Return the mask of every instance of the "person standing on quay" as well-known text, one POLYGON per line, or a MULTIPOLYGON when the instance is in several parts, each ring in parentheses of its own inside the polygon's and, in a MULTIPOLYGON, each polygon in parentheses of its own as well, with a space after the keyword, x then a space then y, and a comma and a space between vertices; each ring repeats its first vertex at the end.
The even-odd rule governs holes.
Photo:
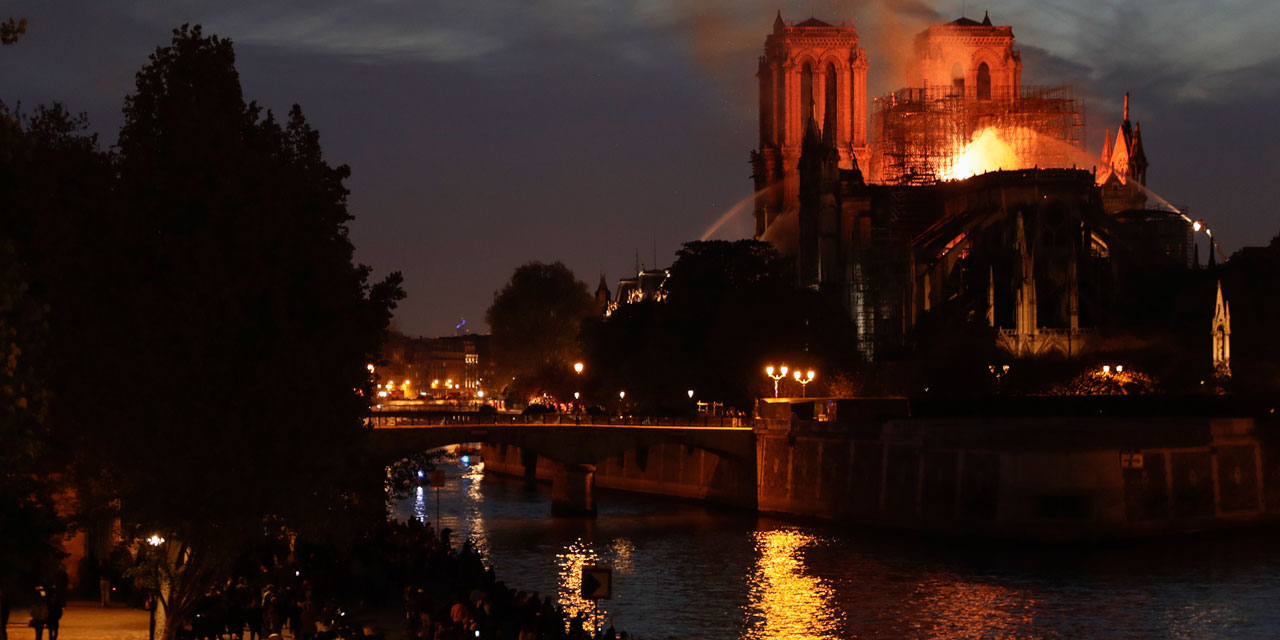
POLYGON ((111 582, 108 573, 108 567, 104 561, 99 567, 99 586, 101 606, 106 607, 110 606, 111 582))
POLYGON ((32 604, 29 611, 31 619, 28 625, 35 629, 35 640, 42 640, 44 629, 46 625, 49 614, 47 595, 43 587, 36 587, 37 595, 36 599, 32 604))
POLYGON ((49 592, 47 598, 47 607, 48 615, 46 624, 49 640, 57 640, 59 635, 60 620, 63 615, 64 607, 62 592, 56 589, 49 592))

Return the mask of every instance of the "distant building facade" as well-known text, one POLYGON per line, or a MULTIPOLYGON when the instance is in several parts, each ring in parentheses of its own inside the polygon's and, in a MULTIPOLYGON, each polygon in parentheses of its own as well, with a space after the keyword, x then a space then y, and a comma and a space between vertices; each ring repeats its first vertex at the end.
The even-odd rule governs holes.
POLYGON ((393 397, 412 399, 422 397, 442 397, 454 394, 469 393, 485 390, 493 374, 489 334, 465 334, 432 338, 411 338, 401 335, 394 335, 388 339, 383 351, 383 364, 375 370, 383 384, 392 382, 393 397))

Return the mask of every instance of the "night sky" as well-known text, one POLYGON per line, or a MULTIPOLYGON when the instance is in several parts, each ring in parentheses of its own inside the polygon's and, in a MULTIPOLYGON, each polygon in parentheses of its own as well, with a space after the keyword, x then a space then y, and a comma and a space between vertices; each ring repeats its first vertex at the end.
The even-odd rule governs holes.
MULTIPOLYGON (((397 313, 397 326, 410 335, 448 335, 464 316, 473 331, 482 331, 484 310, 516 266, 532 260, 563 261, 594 289, 602 272, 613 286, 640 265, 667 265, 682 242, 695 239, 752 191, 747 157, 757 143, 755 69, 764 41, 779 7, 785 19, 853 20, 871 59, 868 84, 873 96, 890 91, 913 33, 960 16, 961 2, 694 0, 457 0, 453 2, 314 0, 284 2, 225 0, 21 0, 6 3, 0 17, 27 17, 28 33, 17 45, 0 50, 1 100, 10 105, 62 102, 72 111, 85 111, 106 146, 116 140, 124 97, 133 90, 133 76, 155 47, 168 43, 171 29, 187 21, 235 42, 245 96, 281 114, 296 101, 319 132, 329 161, 351 165, 351 233, 359 259, 380 273, 403 270, 409 296, 397 313)), ((966 2, 967 16, 1012 26, 1023 58, 1023 84, 1071 84, 1086 104, 1089 153, 1100 152, 1104 129, 1118 125, 1123 92, 1132 91, 1132 119, 1142 122, 1151 189, 1208 223, 1228 254, 1240 246, 1264 244, 1280 230, 1280 36, 1280 3, 1273 0, 1049 0, 966 2)), ((750 207, 744 207, 714 237, 732 239, 750 234, 750 207)))

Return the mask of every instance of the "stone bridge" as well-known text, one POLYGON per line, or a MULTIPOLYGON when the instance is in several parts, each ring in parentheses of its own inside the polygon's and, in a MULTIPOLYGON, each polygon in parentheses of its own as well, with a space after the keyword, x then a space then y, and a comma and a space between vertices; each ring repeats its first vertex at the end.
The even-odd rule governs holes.
POLYGON ((395 414, 379 413, 370 417, 372 447, 376 455, 388 464, 412 454, 453 444, 480 443, 502 447, 517 446, 521 452, 526 483, 536 482, 537 459, 542 458, 552 464, 552 513, 571 515, 589 515, 595 512, 595 467, 601 461, 630 452, 646 451, 655 445, 672 444, 707 451, 721 457, 754 465, 756 446, 753 420, 741 418, 628 418, 587 416, 577 417, 561 415, 529 416, 458 414, 415 414, 407 412, 395 414))

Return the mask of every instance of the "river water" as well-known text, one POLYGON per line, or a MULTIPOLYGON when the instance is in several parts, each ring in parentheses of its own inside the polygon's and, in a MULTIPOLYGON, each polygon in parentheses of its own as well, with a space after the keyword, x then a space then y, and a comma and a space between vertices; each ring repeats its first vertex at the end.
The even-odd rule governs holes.
MULTIPOLYGON (((487 555, 499 578, 514 588, 551 594, 570 612, 592 606, 577 597, 582 566, 596 564, 612 566, 613 599, 600 601, 599 616, 638 638, 785 640, 872 638, 1280 638, 1280 534, 1272 530, 1238 534, 1173 538, 1094 547, 1014 547, 823 526, 707 509, 698 505, 612 493, 600 494, 596 519, 550 518, 550 491, 526 492, 516 480, 483 476, 483 464, 446 466, 448 483, 440 492, 440 522, 454 531, 456 544, 468 538, 487 555)), ((397 518, 420 517, 436 523, 436 493, 427 487, 392 505, 397 518)))

